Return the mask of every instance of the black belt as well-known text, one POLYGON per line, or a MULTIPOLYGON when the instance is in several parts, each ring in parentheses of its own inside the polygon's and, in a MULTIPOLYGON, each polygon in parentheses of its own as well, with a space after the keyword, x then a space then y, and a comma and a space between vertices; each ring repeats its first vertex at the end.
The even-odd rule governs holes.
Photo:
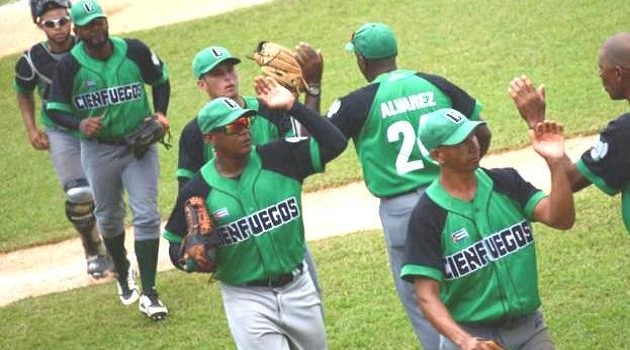
POLYGON ((487 322, 485 321, 480 322, 468 323, 467 324, 486 327, 495 328, 510 328, 516 325, 528 315, 524 315, 522 316, 505 316, 497 320, 487 322))
POLYGON ((245 283, 244 286, 257 287, 263 287, 278 288, 283 287, 288 284, 292 282, 296 277, 302 274, 304 265, 301 263, 296 266, 296 268, 291 272, 272 277, 260 280, 256 280, 245 283))
POLYGON ((124 139, 107 139, 95 138, 91 138, 90 140, 101 144, 112 145, 126 145, 126 143, 124 139))

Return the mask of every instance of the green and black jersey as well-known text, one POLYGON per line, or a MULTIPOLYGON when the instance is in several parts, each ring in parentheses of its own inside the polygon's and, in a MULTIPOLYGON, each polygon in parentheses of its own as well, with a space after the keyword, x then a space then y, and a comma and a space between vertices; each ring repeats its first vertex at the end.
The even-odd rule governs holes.
POLYGON ((576 164, 577 170, 587 179, 605 193, 612 196, 622 192, 622 214, 626 230, 630 233, 630 151, 627 143, 630 138, 630 113, 626 113, 609 123, 605 130, 601 132, 597 141, 594 146, 583 154, 576 164))
MULTIPOLYGON (((209 143, 205 142, 197 121, 196 117, 187 123, 182 132, 179 142, 179 151, 177 175, 178 180, 182 181, 186 181, 192 177, 203 165, 214 157, 213 148, 209 143)), ((291 136, 290 132, 292 128, 290 117, 287 112, 278 110, 271 110, 254 97, 243 97, 245 104, 244 108, 258 111, 253 120, 251 129, 252 145, 262 145, 286 136, 291 136)))
MULTIPOLYGON (((42 42, 33 46, 20 57, 15 66, 15 77, 13 83, 13 87, 16 92, 27 94, 32 93, 36 88, 42 103, 42 107, 40 111, 40 120, 41 124, 47 127, 56 127, 57 125, 48 117, 44 108, 51 94, 52 86, 52 81, 58 62, 70 52, 70 50, 59 53, 54 53, 50 51, 46 42, 42 42)), ((75 42, 73 38, 73 47, 75 42)))
POLYGON ((214 275, 217 279, 230 284, 238 285, 290 272, 303 260, 305 248, 304 229, 301 202, 302 183, 304 178, 313 173, 324 171, 318 143, 313 138, 287 138, 253 148, 246 167, 238 179, 225 178, 217 172, 213 159, 204 165, 180 191, 176 205, 165 228, 164 237, 171 242, 180 242, 186 231, 186 224, 183 205, 187 199, 196 196, 205 198, 208 211, 219 227, 220 246, 217 252, 218 269, 214 275))
POLYGON ((406 70, 396 70, 379 75, 372 83, 334 102, 329 109, 328 117, 347 137, 353 139, 356 152, 362 165, 363 177, 370 192, 377 197, 390 197, 411 191, 419 186, 428 184, 437 177, 439 169, 419 142, 417 136, 420 117, 425 114, 441 108, 454 108, 472 120, 480 119, 481 104, 475 100, 459 87, 439 76, 406 70))
POLYGON ((74 128, 78 128, 78 121, 87 117, 102 116, 102 128, 96 137, 105 140, 119 140, 138 127, 142 120, 152 113, 144 84, 157 85, 167 82, 168 78, 165 65, 145 44, 137 40, 109 37, 113 47, 113 53, 105 60, 98 60, 88 55, 84 45, 81 41, 72 49, 71 54, 64 58, 59 64, 56 77, 53 82, 53 92, 46 109, 62 111, 70 114, 78 120, 74 128))
POLYGON ((477 191, 473 200, 468 202, 450 196, 437 179, 428 187, 411 214, 406 245, 405 259, 400 276, 411 283, 419 276, 430 278, 440 282, 441 298, 455 321, 467 323, 495 321, 507 316, 520 316, 534 311, 541 305, 538 289, 536 259, 533 231, 530 222, 535 207, 546 195, 525 180, 512 168, 486 170, 476 169, 477 191))

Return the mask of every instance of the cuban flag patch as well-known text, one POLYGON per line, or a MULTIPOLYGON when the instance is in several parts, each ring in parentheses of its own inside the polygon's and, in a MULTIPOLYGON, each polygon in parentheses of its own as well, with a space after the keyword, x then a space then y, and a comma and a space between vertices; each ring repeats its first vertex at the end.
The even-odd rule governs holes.
POLYGON ((469 235, 466 229, 464 228, 462 228, 452 233, 452 239, 454 243, 457 243, 464 239, 469 237, 469 235))
POLYGON ((229 216, 229 212, 227 208, 222 208, 212 213, 213 217, 218 220, 219 219, 229 216))

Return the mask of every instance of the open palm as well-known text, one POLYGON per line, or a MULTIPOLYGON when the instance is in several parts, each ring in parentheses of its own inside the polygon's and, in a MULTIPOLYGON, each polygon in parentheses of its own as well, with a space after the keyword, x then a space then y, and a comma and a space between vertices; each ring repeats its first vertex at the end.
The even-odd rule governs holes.
POLYGON ((555 121, 546 120, 535 125, 533 129, 529 130, 532 146, 537 153, 547 160, 563 158, 564 152, 564 145, 563 126, 555 121))
POLYGON ((274 109, 290 110, 295 102, 295 96, 287 89, 272 79, 267 77, 260 76, 255 78, 254 84, 254 88, 258 96, 269 108, 274 109))

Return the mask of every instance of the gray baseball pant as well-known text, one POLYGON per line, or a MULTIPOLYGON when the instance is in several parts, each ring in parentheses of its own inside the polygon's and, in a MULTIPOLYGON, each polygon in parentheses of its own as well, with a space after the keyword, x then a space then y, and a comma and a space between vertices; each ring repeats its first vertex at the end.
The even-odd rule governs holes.
MULTIPOLYGON (((535 312, 530 314, 515 318, 511 324, 503 326, 491 326, 479 324, 469 324, 463 323, 459 325, 471 335, 481 338, 496 340, 500 345, 506 349, 531 350, 555 350, 554 345, 547 327, 541 309, 535 312)), ((458 350, 459 348, 446 337, 442 337, 442 343, 439 350, 458 350)))
POLYGON ((131 153, 126 153, 127 148, 123 145, 110 145, 88 140, 81 140, 83 166, 94 193, 96 202, 95 214, 99 231, 106 238, 114 237, 123 232, 125 221, 125 212, 124 191, 127 191, 129 205, 133 214, 134 239, 140 241, 154 239, 159 239, 161 221, 157 207, 159 164, 156 146, 152 145, 145 155, 139 160, 131 153))
POLYGON ((49 154, 58 179, 63 187, 71 181, 79 179, 86 178, 81 163, 81 151, 80 140, 67 131, 62 129, 48 128, 45 131, 49 141, 49 154))
POLYGON ((262 287, 238 286, 222 283, 220 285, 224 307, 232 336, 238 349, 245 350, 290 350, 316 350, 327 349, 327 343, 321 308, 321 300, 316 291, 310 275, 304 272, 296 272, 296 278, 288 284, 280 288, 262 287))
POLYGON ((416 296, 413 284, 405 281, 400 277, 400 273, 404 258, 406 238, 409 218, 412 210, 427 187, 421 187, 411 192, 390 198, 381 198, 379 208, 379 213, 383 227, 385 240, 390 263, 391 270, 398 295, 410 320, 416 336, 425 350, 438 350, 440 339, 440 335, 422 313, 417 302, 416 296))

